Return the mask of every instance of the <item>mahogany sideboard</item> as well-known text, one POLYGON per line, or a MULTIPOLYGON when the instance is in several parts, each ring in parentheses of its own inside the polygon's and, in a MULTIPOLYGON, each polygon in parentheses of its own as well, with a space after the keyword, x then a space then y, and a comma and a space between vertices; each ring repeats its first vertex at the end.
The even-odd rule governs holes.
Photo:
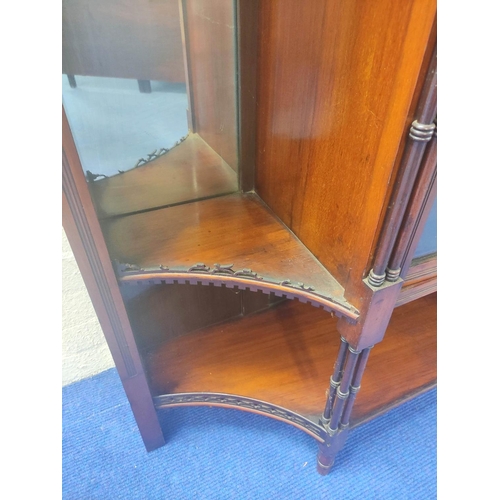
POLYGON ((157 413, 171 407, 204 405, 234 408, 274 418, 300 428, 319 443, 317 467, 321 475, 329 472, 351 429, 436 386, 436 251, 413 258, 436 195, 436 0, 319 1, 287 0, 180 0, 179 8, 187 89, 189 135, 170 150, 152 154, 132 170, 110 177, 85 176, 70 116, 63 110, 63 224, 90 295, 147 450, 166 444, 157 413))

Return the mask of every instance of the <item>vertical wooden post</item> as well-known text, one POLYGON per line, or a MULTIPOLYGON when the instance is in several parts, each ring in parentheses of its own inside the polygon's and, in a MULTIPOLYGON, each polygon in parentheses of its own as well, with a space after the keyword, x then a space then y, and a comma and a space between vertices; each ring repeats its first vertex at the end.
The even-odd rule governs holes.
POLYGON ((361 385, 361 381, 368 359, 371 347, 369 347, 364 349, 361 353, 357 362, 356 369, 352 382, 349 388, 349 396, 345 405, 340 424, 340 429, 342 430, 347 428, 349 424, 350 417, 356 396, 360 389, 361 385))
POLYGON ((63 225, 112 355, 117 369, 140 431, 145 446, 148 451, 161 447, 165 442, 132 331, 96 214, 92 204, 90 195, 66 116, 63 108, 63 159, 62 163, 63 205, 63 225))
POLYGON ((417 233, 419 229, 423 229, 423 224, 428 214, 424 212, 425 207, 431 206, 436 195, 435 184, 437 173, 437 130, 435 130, 434 135, 425 152, 418 178, 415 183, 415 188, 406 213, 387 268, 387 277, 388 281, 392 281, 396 277, 405 277, 405 272, 409 266, 405 266, 404 264, 408 257, 412 257, 413 251, 409 252, 413 240, 418 241, 419 237, 417 233))
POLYGON ((341 336, 341 343, 337 359, 335 364, 333 373, 330 379, 330 385, 328 395, 323 414, 321 418, 321 423, 326 427, 329 423, 331 418, 331 414, 337 390, 340 385, 340 382, 342 378, 344 365, 348 347, 347 342, 341 336))
POLYGON ((338 356, 331 379, 330 393, 326 404, 333 403, 330 409, 326 408, 321 420, 326 432, 326 438, 324 443, 320 444, 317 459, 317 470, 322 475, 327 475, 333 466, 336 455, 343 448, 348 436, 349 420, 356 395, 360 388, 360 382, 366 366, 371 347, 366 348, 361 351, 357 351, 342 338, 338 356), (335 383, 335 395, 332 395, 334 385, 335 383))

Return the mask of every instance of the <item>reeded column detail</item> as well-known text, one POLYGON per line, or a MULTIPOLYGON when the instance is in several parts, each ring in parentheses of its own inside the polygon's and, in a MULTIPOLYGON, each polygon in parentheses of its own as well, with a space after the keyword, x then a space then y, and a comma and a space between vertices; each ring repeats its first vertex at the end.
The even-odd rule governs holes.
POLYGON ((416 117, 410 128, 403 155, 394 185, 393 192, 387 210, 387 214, 383 224, 374 258, 373 268, 369 271, 368 280, 369 284, 374 287, 381 287, 385 281, 393 282, 397 280, 401 271, 399 267, 387 269, 390 258, 395 248, 397 238, 403 229, 403 219, 406 213, 410 198, 415 187, 415 182, 418 174, 421 169, 422 162, 428 143, 433 138, 436 127, 435 121, 437 110, 437 55, 435 49, 429 68, 416 111, 416 117))
POLYGON ((325 427, 329 422, 331 417, 331 413, 337 390, 340 385, 340 382, 342 378, 345 361, 348 348, 348 344, 342 336, 338 355, 334 367, 333 373, 330 379, 330 385, 324 411, 320 421, 325 427))
POLYGON ((330 433, 337 431, 344 408, 346 402, 349 396, 349 389, 354 372, 356 368, 356 361, 361 351, 354 350, 350 345, 343 376, 339 386, 337 389, 336 396, 333 405, 331 417, 327 430, 330 433))
POLYGON ((431 193, 429 186, 432 186, 436 178, 437 172, 437 128, 435 128, 432 135, 430 143, 427 145, 425 153, 412 196, 409 202, 407 210, 387 268, 387 281, 396 281, 401 275, 402 269, 406 267, 404 263, 407 257, 409 247, 419 226, 423 210, 431 193))
POLYGON ((349 390, 349 396, 344 409, 341 420, 340 425, 341 430, 348 428, 349 422, 350 417, 356 396, 359 391, 361 387, 361 381, 368 359, 371 348, 370 347, 363 350, 358 358, 355 373, 351 384, 349 390))
POLYGON ((319 449, 317 461, 317 469, 320 474, 325 475, 331 470, 337 453, 342 449, 348 434, 349 420, 357 393, 359 392, 361 379, 366 366, 371 346, 358 352, 341 337, 341 344, 330 382, 330 386, 324 413, 320 420, 326 432, 325 443, 319 445, 319 449))

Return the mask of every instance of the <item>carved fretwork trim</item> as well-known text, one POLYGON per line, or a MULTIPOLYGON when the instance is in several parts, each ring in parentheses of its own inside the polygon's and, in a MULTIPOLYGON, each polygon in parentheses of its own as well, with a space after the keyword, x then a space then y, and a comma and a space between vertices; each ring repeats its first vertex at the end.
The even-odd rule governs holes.
POLYGON ((268 294, 272 292, 290 299, 298 298, 302 302, 308 303, 352 320, 357 320, 359 316, 359 311, 342 297, 333 297, 319 293, 312 287, 300 282, 294 283, 290 280, 274 280, 260 275, 250 269, 233 270, 233 264, 222 265, 215 263, 212 269, 203 263, 198 263, 186 269, 177 268, 173 269, 163 265, 157 267, 143 268, 133 264, 115 262, 115 267, 120 283, 141 282, 145 281, 156 284, 167 284, 181 282, 185 283, 233 287, 239 289, 249 289, 253 291, 261 291, 268 294))
POLYGON ((148 158, 140 158, 137 162, 134 167, 135 168, 145 165, 151 162, 164 155, 187 139, 188 134, 180 139, 170 148, 161 148, 158 150, 155 149, 152 153, 146 155, 148 158))
MULTIPOLYGON (((174 148, 183 142, 187 139, 188 135, 182 137, 170 148, 165 148, 155 149, 153 152, 146 155, 146 158, 143 157, 139 159, 133 167, 133 168, 137 168, 143 166, 152 162, 162 156, 166 154, 174 148)), ((88 170, 87 170, 85 174, 88 182, 93 182, 101 179, 99 178, 109 178, 109 176, 102 174, 95 174, 88 170)), ((127 171, 122 170, 118 170, 117 173, 122 174, 127 171)))
POLYGON ((251 398, 223 393, 213 393, 195 392, 193 393, 185 393, 161 395, 154 398, 154 402, 157 409, 176 406, 189 405, 201 405, 228 406, 267 415, 290 423, 303 430, 322 442, 325 440, 325 431, 321 426, 294 412, 286 409, 282 407, 251 398))

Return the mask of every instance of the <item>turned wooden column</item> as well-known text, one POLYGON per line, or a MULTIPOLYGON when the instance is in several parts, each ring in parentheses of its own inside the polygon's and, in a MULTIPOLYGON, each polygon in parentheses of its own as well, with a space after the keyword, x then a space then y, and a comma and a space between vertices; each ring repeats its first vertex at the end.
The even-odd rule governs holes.
MULTIPOLYGON (((400 277, 401 267, 387 269, 409 202, 422 161, 428 143, 432 140, 436 126, 434 122, 437 108, 437 61, 436 48, 434 52, 417 108, 416 117, 411 126, 403 156, 396 180, 380 237, 373 266, 369 274, 368 280, 371 285, 377 287, 382 285, 386 279, 393 282, 400 277)), ((394 261, 392 265, 399 266, 400 262, 394 261)))
POLYGON ((317 460, 317 469, 320 474, 325 475, 332 469, 337 454, 342 448, 348 436, 349 421, 356 396, 360 389, 360 384, 367 362, 371 347, 358 351, 351 346, 342 338, 337 359, 331 379, 330 387, 324 412, 320 421, 325 430, 325 442, 319 445, 317 460))

